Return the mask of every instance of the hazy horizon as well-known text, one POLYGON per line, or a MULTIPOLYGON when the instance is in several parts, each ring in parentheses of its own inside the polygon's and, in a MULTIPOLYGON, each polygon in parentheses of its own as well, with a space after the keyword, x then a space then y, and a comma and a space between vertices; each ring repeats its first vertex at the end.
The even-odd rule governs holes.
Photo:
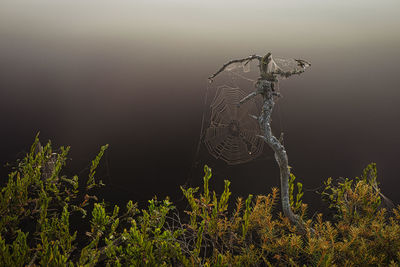
MULTIPOLYGON (((254 54, 264 54, 271 51, 275 56, 304 58, 313 64, 303 75, 283 82, 281 86, 282 97, 274 119, 274 132, 284 131, 290 164, 306 188, 316 188, 328 177, 359 175, 368 162, 377 162, 383 192, 399 204, 400 197, 395 190, 397 184, 397 152, 400 146, 398 61, 400 62, 399 1, 310 1, 160 1, 13 1, 6 0, 0 3, 0 107, 3 145, 1 163, 12 160, 31 143, 36 132, 40 130, 43 140, 51 139, 56 145, 72 145, 72 162, 77 170, 83 169, 102 144, 110 143, 108 175, 113 184, 125 187, 140 198, 146 198, 160 192, 151 192, 156 181, 161 194, 177 196, 180 185, 188 180, 199 135, 207 77, 228 60, 254 54)), ((277 168, 272 158, 264 162, 260 160, 241 166, 228 167, 214 160, 203 152, 200 162, 215 167, 217 183, 222 185, 222 179, 231 178, 234 193, 241 194, 268 192, 271 186, 278 186, 277 168)), ((272 156, 266 146, 266 157, 272 156)))

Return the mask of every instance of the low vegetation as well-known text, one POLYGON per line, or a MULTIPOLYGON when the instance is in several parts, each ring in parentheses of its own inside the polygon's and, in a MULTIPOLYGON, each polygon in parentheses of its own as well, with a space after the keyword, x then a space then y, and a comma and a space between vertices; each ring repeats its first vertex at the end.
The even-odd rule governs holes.
POLYGON ((66 177, 62 170, 66 163, 69 148, 62 147, 54 154, 50 143, 41 148, 37 137, 28 154, 17 163, 0 192, 0 266, 219 266, 400 266, 400 206, 389 210, 382 207, 381 194, 377 185, 377 175, 375 163, 367 166, 360 177, 334 182, 331 178, 326 181, 321 196, 330 206, 334 215, 330 221, 324 220, 321 213, 314 218, 307 218, 307 204, 302 202, 302 183, 296 183, 293 174, 290 180, 290 200, 292 208, 305 222, 306 232, 298 230, 289 220, 276 210, 279 191, 273 187, 270 194, 237 199, 235 209, 229 213, 230 183, 226 179, 224 191, 220 193, 213 192, 208 185, 212 176, 211 169, 205 165, 204 188, 181 188, 190 209, 180 214, 169 200, 150 199, 147 209, 139 210, 136 204, 130 201, 123 208, 107 205, 93 194, 97 188, 104 185, 96 178, 96 169, 107 146, 103 146, 91 165, 88 177, 83 184, 77 176, 66 177))

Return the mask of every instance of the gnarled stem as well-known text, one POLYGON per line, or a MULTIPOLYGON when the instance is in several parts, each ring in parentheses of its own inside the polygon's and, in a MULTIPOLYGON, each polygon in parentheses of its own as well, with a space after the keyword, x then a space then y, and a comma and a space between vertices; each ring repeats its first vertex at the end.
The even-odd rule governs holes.
MULTIPOLYGON (((275 104, 274 96, 280 95, 274 90, 274 82, 276 81, 274 73, 267 73, 267 66, 270 60, 271 53, 269 53, 263 57, 255 55, 252 55, 246 58, 240 59, 232 60, 223 65, 216 73, 209 77, 210 81, 229 66, 231 64, 239 62, 248 62, 255 59, 259 61, 260 77, 255 86, 255 91, 251 93, 240 101, 240 105, 260 94, 263 98, 263 104, 261 113, 258 119, 262 133, 259 137, 265 141, 274 152, 276 160, 280 169, 281 193, 282 207, 284 215, 294 224, 297 225, 302 232, 306 233, 305 224, 292 210, 290 205, 289 190, 290 169, 288 163, 288 157, 284 145, 272 134, 271 125, 273 108, 275 104)), ((314 230, 309 229, 313 234, 314 230)))
POLYGON ((263 136, 260 136, 269 146, 275 153, 275 158, 279 166, 280 170, 281 192, 282 207, 284 215, 289 218, 291 222, 299 226, 301 230, 304 230, 304 225, 303 223, 296 214, 294 214, 290 206, 289 190, 289 186, 290 170, 288 163, 288 157, 285 148, 282 144, 272 133, 271 126, 272 116, 272 112, 275 104, 274 97, 274 92, 272 88, 272 82, 265 80, 259 80, 256 85, 257 89, 263 97, 263 104, 261 114, 258 119, 263 136))

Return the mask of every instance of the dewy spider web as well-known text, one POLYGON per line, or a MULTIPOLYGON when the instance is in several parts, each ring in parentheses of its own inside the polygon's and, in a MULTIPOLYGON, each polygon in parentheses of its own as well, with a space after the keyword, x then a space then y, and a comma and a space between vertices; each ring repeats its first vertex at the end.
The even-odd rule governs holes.
POLYGON ((208 128, 204 132, 203 137, 203 141, 209 153, 218 159, 220 159, 231 165, 243 163, 251 161, 260 155, 263 151, 264 141, 256 136, 261 134, 258 121, 249 115, 259 115, 261 108, 261 99, 257 98, 239 106, 239 101, 253 91, 256 78, 255 74, 250 72, 250 64, 243 64, 239 63, 230 65, 222 74, 219 80, 213 83, 215 95, 210 105, 208 128))
POLYGON ((247 95, 239 88, 235 88, 224 85, 225 86, 218 87, 216 95, 211 105, 211 122, 204 135, 204 142, 208 150, 215 158, 222 159, 230 165, 244 163, 252 160, 261 154, 264 142, 261 138, 256 136, 260 134, 260 130, 258 121, 249 117, 249 114, 258 114, 259 108, 254 101, 250 101, 243 105, 239 106, 239 101, 247 95))
MULTIPOLYGON (((240 100, 255 90, 254 84, 260 76, 259 71, 250 71, 260 69, 252 62, 245 61, 230 64, 221 71, 213 82, 214 88, 211 88, 215 95, 210 107, 208 128, 203 132, 203 125, 202 128, 202 139, 210 154, 216 158, 223 160, 230 165, 248 162, 256 158, 262 153, 264 142, 258 137, 261 133, 259 124, 257 120, 251 117, 251 115, 259 115, 261 110, 261 97, 256 97, 242 105, 238 106, 240 100)), ((276 76, 274 91, 279 92, 278 83, 279 79, 284 79, 292 75, 301 73, 310 65, 306 61, 294 59, 271 58, 271 60, 267 67, 266 72, 276 76)))

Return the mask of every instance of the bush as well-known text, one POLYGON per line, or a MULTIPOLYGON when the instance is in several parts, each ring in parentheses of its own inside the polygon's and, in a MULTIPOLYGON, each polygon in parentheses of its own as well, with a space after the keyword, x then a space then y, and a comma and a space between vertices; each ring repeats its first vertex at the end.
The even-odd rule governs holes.
POLYGON ((103 146, 92 163, 85 183, 80 182, 78 176, 68 177, 62 174, 62 169, 65 165, 69 148, 62 147, 54 154, 50 142, 42 148, 37 137, 29 153, 17 165, 0 191, 0 266, 79 266, 233 266, 398 266, 400 259, 400 207, 388 211, 381 207, 381 194, 377 185, 377 175, 375 163, 368 165, 360 178, 348 179, 334 183, 331 178, 326 181, 322 196, 336 214, 332 221, 324 221, 321 213, 314 220, 306 219, 307 204, 302 202, 302 183, 296 182, 293 174, 290 180, 290 202, 293 208, 306 223, 306 233, 300 231, 280 213, 273 212, 278 199, 278 189, 272 188, 271 194, 258 196, 249 195, 246 199, 238 198, 234 212, 227 212, 230 195, 230 182, 226 180, 224 190, 219 194, 209 189, 209 181, 212 176, 211 168, 204 166, 203 188, 181 188, 190 208, 182 217, 170 201, 153 199, 149 201, 147 209, 139 210, 136 204, 129 200, 122 213, 117 205, 110 209, 93 194, 96 188, 104 185, 96 177, 96 168, 108 146, 103 146), (71 220, 76 220, 79 227, 72 227, 71 220))

